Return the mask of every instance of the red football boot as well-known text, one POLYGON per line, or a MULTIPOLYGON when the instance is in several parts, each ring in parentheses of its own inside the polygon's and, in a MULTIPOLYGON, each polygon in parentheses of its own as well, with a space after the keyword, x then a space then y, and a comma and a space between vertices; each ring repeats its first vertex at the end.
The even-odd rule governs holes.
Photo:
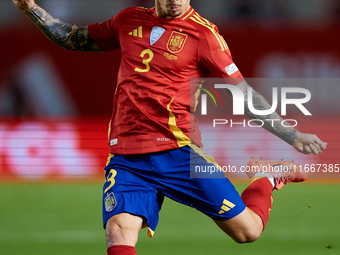
POLYGON ((282 188, 286 184, 290 182, 301 182, 307 180, 307 173, 303 167, 293 161, 266 161, 261 158, 257 159, 253 157, 247 164, 246 173, 251 179, 255 179, 263 177, 273 177, 274 181, 274 188, 278 190, 282 188))

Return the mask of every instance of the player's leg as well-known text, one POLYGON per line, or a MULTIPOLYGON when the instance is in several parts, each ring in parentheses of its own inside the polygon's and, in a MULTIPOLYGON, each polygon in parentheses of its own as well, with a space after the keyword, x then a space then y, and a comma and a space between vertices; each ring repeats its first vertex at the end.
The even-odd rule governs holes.
POLYGON ((135 246, 137 242, 139 230, 142 228, 143 219, 139 216, 132 215, 128 213, 122 213, 112 216, 107 222, 105 231, 106 237, 106 242, 108 248, 114 245, 124 245, 135 246))
POLYGON ((206 156, 200 148, 192 144, 190 148, 184 147, 169 152, 171 161, 163 159, 161 164, 166 163, 166 168, 163 173, 164 182, 167 186, 162 192, 167 196, 176 201, 193 207, 207 215, 214 220, 223 231, 229 235, 236 241, 240 243, 255 241, 261 234, 268 220, 272 204, 272 194, 273 188, 278 188, 277 183, 287 183, 294 179, 285 172, 280 176, 270 179, 265 175, 261 175, 262 178, 255 177, 249 187, 245 189, 241 196, 237 192, 229 180, 225 177, 223 172, 217 171, 216 163, 213 158, 206 156), (186 171, 190 166, 190 174, 186 171), (277 180, 274 184, 273 179, 277 180))
POLYGON ((107 255, 135 255, 136 253, 135 246, 137 242, 138 238, 138 233, 142 226, 143 220, 141 217, 129 214, 130 213, 121 213, 112 217, 107 221, 105 233, 106 235, 107 251, 107 255))
POLYGON ((219 227, 236 241, 242 243, 255 241, 262 233, 269 218, 273 199, 272 192, 275 189, 279 190, 286 184, 290 182, 300 182, 306 180, 307 175, 303 168, 294 162, 288 161, 280 161, 276 162, 266 161, 262 159, 258 160, 253 157, 247 164, 248 169, 247 174, 252 180, 251 185, 244 190, 241 197, 247 207, 243 212, 231 219, 223 221, 215 221, 219 227))
POLYGON ((105 168, 105 175, 106 181, 103 187, 103 222, 105 230, 107 246, 107 255, 136 255, 135 246, 137 242, 139 230, 144 227, 149 226, 148 234, 151 235, 155 229, 158 222, 158 213, 161 207, 164 197, 158 193, 156 188, 148 181, 147 174, 151 172, 147 156, 136 156, 132 157, 128 156, 116 155, 108 159, 108 164, 105 168))
POLYGON ((225 220, 221 221, 217 220, 214 220, 217 225, 227 234, 235 241, 239 243, 245 243, 252 242, 258 239, 263 231, 263 226, 262 219, 258 215, 248 208, 246 208, 243 212, 233 218, 229 220, 225 220))
POLYGON ((215 220, 215 223, 226 233, 234 240, 239 243, 243 243, 252 242, 258 239, 263 231, 268 220, 272 205, 273 197, 272 195, 273 187, 272 183, 270 182, 268 178, 262 178, 256 180, 249 186, 242 193, 241 197, 246 206, 245 210, 233 218, 226 220, 215 220))
MULTIPOLYGON (((218 224, 222 230, 232 237, 236 242, 247 242, 254 241, 262 233, 263 225, 261 218, 246 206, 239 194, 223 172, 217 172, 214 168, 214 159, 205 155, 201 149, 194 145, 188 147, 184 147, 167 152, 168 157, 161 158, 159 165, 156 169, 162 169, 163 164, 164 171, 159 173, 163 176, 162 184, 163 182, 162 193, 168 197, 180 203, 193 207, 212 218, 218 224), (189 173, 188 169, 191 169, 189 173)), ((269 195, 273 188, 268 180, 269 187, 269 195)))

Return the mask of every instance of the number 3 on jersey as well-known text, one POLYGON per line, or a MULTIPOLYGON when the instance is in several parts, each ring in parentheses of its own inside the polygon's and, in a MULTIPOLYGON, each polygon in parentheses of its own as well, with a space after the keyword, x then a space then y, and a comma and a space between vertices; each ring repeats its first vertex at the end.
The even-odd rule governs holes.
POLYGON ((145 66, 145 68, 143 69, 137 67, 136 66, 135 71, 143 73, 143 72, 147 72, 150 71, 150 66, 149 64, 152 60, 154 56, 154 54, 152 50, 150 49, 145 49, 145 50, 141 52, 140 57, 143 58, 143 61, 142 62, 145 66), (144 59, 145 54, 146 55, 147 53, 149 57, 146 59, 144 59))

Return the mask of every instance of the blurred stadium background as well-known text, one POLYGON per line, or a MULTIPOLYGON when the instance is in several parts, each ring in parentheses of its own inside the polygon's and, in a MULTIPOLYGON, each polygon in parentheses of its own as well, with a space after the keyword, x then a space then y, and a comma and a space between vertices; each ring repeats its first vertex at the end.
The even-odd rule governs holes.
MULTIPOLYGON (((101 229, 100 208, 102 174, 107 155, 107 128, 112 108, 112 99, 121 55, 117 51, 104 54, 69 52, 58 47, 51 42, 8 0, 0 0, 0 254, 105 254, 104 234, 101 229)), ((340 0, 192 0, 192 6, 206 18, 216 24, 229 45, 235 61, 244 76, 254 80, 255 88, 261 91, 267 90, 256 84, 258 80, 297 78, 307 84, 312 96, 310 108, 314 116, 306 118, 292 114, 299 119, 299 129, 306 132, 316 133, 329 143, 327 151, 316 157, 299 155, 270 134, 259 130, 248 129, 212 129, 208 121, 202 119, 203 137, 208 154, 214 155, 220 164, 244 164, 250 156, 278 159, 283 157, 305 163, 339 164, 340 92, 339 86, 340 76, 340 0), (218 143, 222 131, 224 136, 224 143, 218 143)), ((311 174, 325 179, 287 188, 277 193, 271 220, 264 235, 256 244, 241 246, 224 237, 210 221, 198 213, 167 200, 162 213, 160 225, 153 240, 145 239, 145 233, 141 233, 141 241, 138 245, 139 254, 223 254, 229 252, 244 254, 340 254, 340 226, 336 218, 340 200, 338 180, 339 173, 311 174)), ((95 0, 36 0, 40 5, 53 15, 80 25, 108 20, 122 9, 131 6, 153 7, 154 0, 95 0)), ((236 186, 241 192, 245 186, 242 182, 236 186)))

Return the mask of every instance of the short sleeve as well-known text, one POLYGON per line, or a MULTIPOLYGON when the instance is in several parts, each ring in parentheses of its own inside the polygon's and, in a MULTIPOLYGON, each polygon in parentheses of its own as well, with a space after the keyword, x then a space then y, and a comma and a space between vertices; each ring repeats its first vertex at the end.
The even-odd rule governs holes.
POLYGON ((88 26, 89 33, 91 37, 99 46, 103 51, 109 51, 120 48, 119 35, 119 29, 124 21, 130 14, 132 10, 131 7, 120 12, 108 21, 101 23, 92 24, 88 26))
POLYGON ((215 77, 221 77, 225 78, 228 83, 235 85, 243 81, 244 79, 241 73, 233 61, 229 48, 223 37, 215 30, 212 30, 204 33, 200 33, 198 55, 199 53, 199 60, 203 66, 209 70, 213 73, 215 77))

